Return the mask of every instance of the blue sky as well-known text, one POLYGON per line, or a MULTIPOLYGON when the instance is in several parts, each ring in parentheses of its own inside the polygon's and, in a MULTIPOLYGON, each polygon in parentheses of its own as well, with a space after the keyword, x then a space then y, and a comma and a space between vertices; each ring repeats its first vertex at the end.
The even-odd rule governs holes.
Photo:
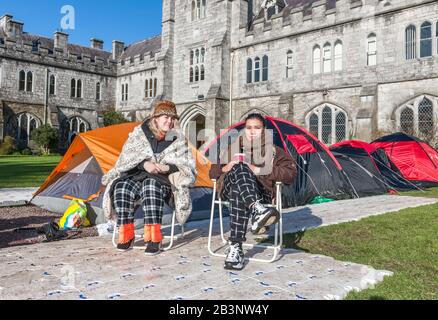
POLYGON ((66 5, 71 5, 75 11, 75 30, 63 30, 70 35, 68 42, 89 46, 89 39, 94 37, 105 41, 105 49, 111 51, 111 40, 119 40, 129 44, 161 33, 162 0, 125 0, 121 1, 103 0, 73 0, 69 1, 63 0, 0 0, 0 17, 7 13, 14 15, 14 20, 24 22, 24 31, 35 34, 52 37, 55 30, 61 29, 61 21, 65 15, 61 13, 61 8, 66 5))

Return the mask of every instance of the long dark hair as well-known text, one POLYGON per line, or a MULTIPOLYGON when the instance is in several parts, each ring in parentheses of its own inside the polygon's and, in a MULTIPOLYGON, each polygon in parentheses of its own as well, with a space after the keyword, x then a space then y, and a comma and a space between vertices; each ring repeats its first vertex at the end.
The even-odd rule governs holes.
POLYGON ((245 123, 250 120, 254 120, 254 119, 258 120, 262 123, 264 128, 268 127, 267 126, 267 123, 265 117, 258 113, 252 113, 247 116, 245 120, 245 123))

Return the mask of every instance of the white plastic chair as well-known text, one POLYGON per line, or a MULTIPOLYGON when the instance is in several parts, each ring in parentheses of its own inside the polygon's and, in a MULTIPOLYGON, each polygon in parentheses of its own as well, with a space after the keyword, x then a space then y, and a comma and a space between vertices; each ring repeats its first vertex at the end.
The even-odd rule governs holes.
MULTIPOLYGON (((282 182, 276 182, 276 205, 268 204, 263 205, 267 207, 275 207, 280 214, 280 218, 275 227, 275 231, 274 244, 272 245, 253 244, 243 243, 243 246, 249 248, 259 248, 273 250, 273 257, 269 259, 245 258, 250 261, 269 263, 276 261, 283 245, 283 215, 281 191, 282 191, 282 182)), ((219 210, 220 232, 221 238, 224 245, 228 243, 224 236, 223 219, 223 213, 222 206, 225 205, 229 206, 230 202, 222 201, 219 194, 216 200, 217 186, 217 180, 212 179, 214 185, 213 190, 213 195, 210 222, 208 242, 208 247, 209 253, 213 256, 226 258, 226 254, 217 254, 212 249, 212 238, 215 206, 218 205, 219 210)))
MULTIPOLYGON (((173 247, 174 241, 176 241, 180 239, 180 238, 184 238, 185 234, 184 225, 178 224, 181 228, 181 234, 177 235, 175 235, 175 226, 177 225, 176 220, 176 211, 174 211, 172 217, 172 221, 170 226, 171 232, 170 236, 164 236, 163 238, 167 240, 171 240, 167 247, 162 248, 163 251, 168 251, 173 247)), ((116 224, 113 231, 112 242, 114 247, 117 248, 117 243, 116 239, 118 232, 118 228, 117 224, 116 224)), ((145 245, 139 246, 135 246, 134 244, 134 249, 139 249, 143 250, 145 249, 145 245)), ((144 235, 139 235, 135 234, 135 240, 144 238, 144 235)), ((169 226, 164 226, 163 229, 169 227, 169 226)))

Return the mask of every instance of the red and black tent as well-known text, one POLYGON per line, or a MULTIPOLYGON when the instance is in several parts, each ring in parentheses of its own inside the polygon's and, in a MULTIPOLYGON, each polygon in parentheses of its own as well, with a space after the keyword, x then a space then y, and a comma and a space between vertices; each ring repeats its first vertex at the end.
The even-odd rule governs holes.
POLYGON ((405 178, 419 187, 434 187, 438 186, 438 152, 427 143, 419 139, 404 133, 397 133, 383 137, 371 143, 373 146, 384 150, 392 165, 392 169, 400 172, 403 176, 405 178))
POLYGON ((348 177, 358 195, 362 197, 385 194, 393 190, 400 191, 408 189, 416 189, 413 185, 404 179, 401 174, 393 171, 390 166, 383 150, 377 149, 372 145, 366 142, 355 140, 341 142, 330 147, 330 149, 341 164, 345 173, 348 177))
MULTIPOLYGON (((288 207, 303 205, 308 203, 319 196, 326 198, 337 200, 354 198, 355 194, 342 169, 342 167, 327 147, 323 144, 315 137, 304 129, 286 120, 270 117, 265 117, 267 121, 267 128, 272 130, 275 144, 283 149, 296 159, 298 172, 297 179, 293 185, 284 187, 283 192, 284 204, 288 207)), ((212 161, 219 161, 219 154, 231 143, 233 143, 239 134, 244 128, 245 123, 241 122, 229 128, 213 141, 205 151, 205 155, 212 161)))

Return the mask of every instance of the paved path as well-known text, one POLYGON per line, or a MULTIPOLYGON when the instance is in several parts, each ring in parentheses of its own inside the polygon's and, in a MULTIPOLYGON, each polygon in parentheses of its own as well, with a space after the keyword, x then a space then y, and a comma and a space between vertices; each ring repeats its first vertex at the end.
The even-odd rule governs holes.
MULTIPOLYGON (((284 250, 280 259, 272 264, 250 262, 242 272, 231 273, 222 269, 223 259, 209 256, 206 249, 208 226, 207 221, 189 223, 185 240, 178 241, 175 249, 155 257, 146 257, 140 249, 121 254, 113 249, 109 237, 80 239, 55 243, 12 248, 0 250, 0 299, 230 299, 342 299, 352 290, 363 290, 391 275, 389 271, 376 270, 371 267, 348 262, 337 261, 329 257, 314 255, 292 250, 284 250)), ((402 209, 435 203, 438 199, 430 199, 392 196, 384 196, 372 198, 343 201, 295 209, 285 215, 285 232, 356 220, 369 216, 402 209)), ((221 244, 216 221, 214 244, 222 252, 221 244)), ((246 256, 269 257, 269 252, 251 251, 246 256)))
POLYGON ((39 188, 15 188, 11 189, 8 188, 4 189, 0 189, 0 207, 3 207, 19 205, 24 205, 29 201, 31 200, 32 196, 32 194, 36 192, 39 188))

